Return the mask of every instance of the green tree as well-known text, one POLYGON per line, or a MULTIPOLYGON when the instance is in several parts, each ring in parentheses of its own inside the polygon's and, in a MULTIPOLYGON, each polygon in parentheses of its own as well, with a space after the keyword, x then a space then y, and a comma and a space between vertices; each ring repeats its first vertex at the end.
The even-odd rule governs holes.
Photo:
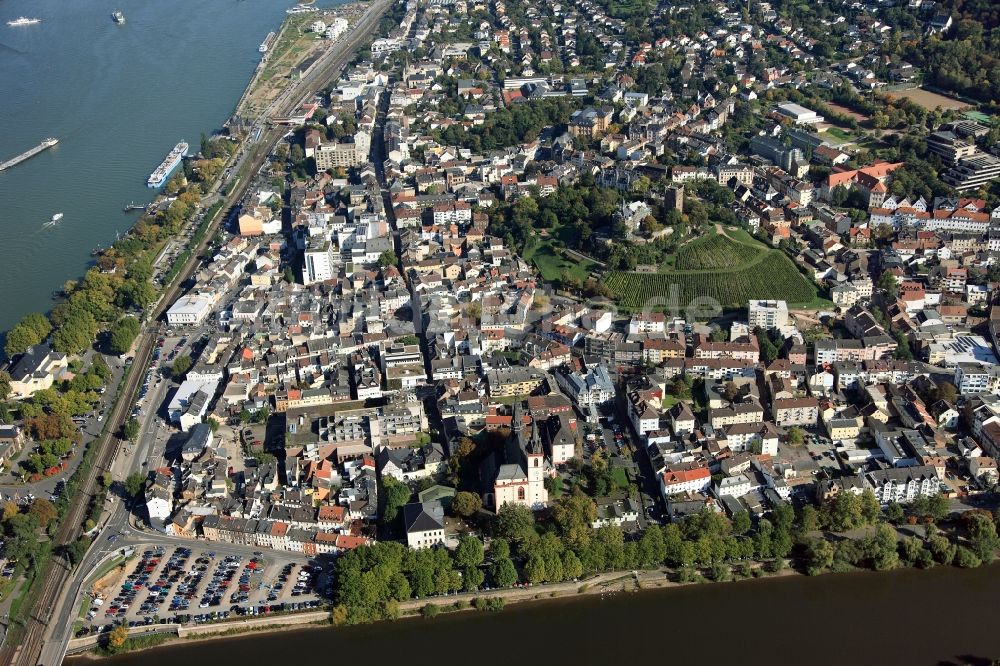
POLYGON ((522 505, 506 503, 500 509, 496 517, 496 534, 510 543, 520 543, 535 533, 534 527, 535 523, 534 516, 530 509, 522 505))
POLYGON ((873 540, 874 546, 871 553, 872 564, 875 569, 881 571, 890 570, 898 567, 899 563, 898 546, 895 528, 885 524, 881 524, 877 527, 873 540))
POLYGON ((804 442, 805 437, 805 433, 803 429, 797 426, 793 426, 787 430, 787 439, 790 445, 799 446, 804 442))
POLYGON ((5 344, 5 352, 9 358, 26 351, 30 347, 44 341, 52 331, 52 325, 44 315, 37 313, 28 313, 8 332, 5 344))
POLYGON ((537 584, 547 581, 546 575, 545 562, 542 556, 536 553, 531 556, 525 565, 524 572, 528 582, 533 584, 537 584))
POLYGON ((748 512, 744 510, 734 514, 732 524, 732 531, 734 534, 741 535, 745 534, 750 531, 752 525, 750 517, 748 512))
POLYGON ((971 550, 982 563, 990 563, 994 558, 995 552, 1000 545, 1000 541, 995 524, 986 513, 977 511, 969 511, 963 517, 968 533, 971 550))
POLYGON ((67 545, 64 550, 64 553, 71 566, 75 566, 82 561, 90 545, 90 541, 86 537, 82 537, 67 545))
POLYGON ((590 541, 593 531, 591 526, 596 517, 596 505, 592 499, 584 494, 579 488, 575 488, 573 493, 559 498, 553 507, 552 518, 561 536, 568 547, 578 549, 585 547, 590 541))
POLYGON ((12 390, 11 383, 12 379, 10 375, 7 371, 0 371, 0 400, 6 400, 9 396, 12 390))
POLYGON ((130 349, 134 341, 140 332, 140 323, 135 317, 128 316, 119 319, 111 329, 109 340, 110 348, 118 354, 124 354, 130 349))
POLYGON ((189 355, 183 355, 175 358, 171 367, 171 374, 176 377, 181 377, 187 373, 193 365, 193 361, 189 355))
POLYGON ((826 528, 836 532, 841 532, 857 528, 864 523, 861 497, 848 492, 840 492, 833 498, 822 505, 820 515, 821 522, 826 528))
POLYGON ((964 546, 959 545, 957 548, 954 559, 955 564, 962 568, 975 568, 981 565, 982 563, 981 559, 976 555, 974 551, 964 546))
POLYGON ((97 333, 98 327, 97 321, 90 312, 82 309, 72 309, 69 314, 52 335, 52 346, 55 351, 68 354, 79 354, 88 348, 93 342, 97 333))
POLYGON ((483 543, 476 537, 469 535, 461 535, 458 545, 454 554, 455 564, 461 568, 478 567, 484 560, 484 550, 483 543))
POLYGON ((477 590, 482 586, 485 581, 485 575, 482 570, 477 567, 467 567, 462 571, 463 589, 468 592, 477 590))
POLYGON ((451 503, 451 511, 456 515, 464 518, 468 518, 478 513, 482 508, 482 498, 476 493, 465 491, 461 491, 456 494, 451 503))
POLYGON ((807 534, 815 531, 819 529, 819 516, 817 510, 810 504, 805 504, 800 510, 797 517, 798 523, 798 531, 803 534, 807 534))
POLYGON ((398 263, 398 258, 396 254, 393 250, 387 250, 379 256, 378 263, 380 267, 396 266, 398 263))
POLYGON ((824 539, 809 539, 806 545, 806 559, 807 571, 809 575, 815 575, 824 571, 832 566, 834 559, 834 549, 832 545, 824 539))
POLYGON ((385 524, 389 524, 396 520, 400 510, 409 500, 411 496, 411 490, 407 485, 391 477, 386 476, 382 478, 384 501, 384 505, 382 519, 385 524))
POLYGON ((894 274, 888 271, 884 271, 879 278, 877 284, 878 288, 886 292, 891 296, 896 297, 898 290, 898 282, 894 274))
POLYGON ((511 558, 504 558, 494 562, 491 568, 491 576, 493 583, 496 587, 503 588, 512 587, 517 581, 517 573, 511 558))
POLYGON ((927 547, 935 561, 940 564, 945 565, 951 564, 956 554, 956 547, 949 542, 947 538, 939 534, 929 536, 926 542, 927 547))
POLYGON ((927 499, 927 513, 935 522, 939 522, 947 516, 949 512, 948 500, 942 494, 935 494, 927 499))
POLYGON ((661 564, 664 560, 666 556, 666 545, 664 540, 663 533, 659 528, 654 527, 650 527, 645 530, 639 542, 639 563, 643 566, 652 566, 661 564))
POLYGON ((144 492, 146 481, 146 476, 140 473, 136 472, 129 475, 126 479, 124 485, 127 496, 132 497, 137 497, 144 492))
POLYGON ((127 440, 131 441, 135 441, 140 434, 141 426, 138 420, 134 418, 129 418, 122 427, 122 433, 127 440))
POLYGON ((563 554, 563 574, 564 580, 575 580, 583 575, 583 566, 578 556, 571 550, 566 550, 563 554))
POLYGON ((881 517, 881 506, 871 489, 865 489, 861 497, 861 521, 865 524, 871 525, 877 523, 881 517))

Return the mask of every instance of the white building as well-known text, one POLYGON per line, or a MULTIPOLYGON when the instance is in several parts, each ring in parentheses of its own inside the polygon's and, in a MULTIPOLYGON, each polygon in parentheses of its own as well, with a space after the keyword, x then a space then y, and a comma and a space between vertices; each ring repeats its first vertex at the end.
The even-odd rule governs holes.
POLYGON ((336 277, 332 245, 329 240, 319 238, 311 239, 304 256, 303 281, 305 285, 309 285, 330 280, 336 277))
POLYGON ((661 494, 665 500, 672 495, 687 493, 701 492, 709 488, 711 484, 711 474, 708 467, 682 465, 671 468, 667 467, 659 477, 661 494))
POLYGON ((788 102, 777 105, 776 109, 778 113, 786 117, 791 118, 794 122, 802 124, 817 124, 823 122, 824 118, 815 112, 797 104, 788 102))
POLYGON ((407 537, 407 544, 410 548, 422 549, 445 544, 444 512, 440 502, 436 502, 406 504, 403 508, 404 525, 407 537))
POLYGON ((921 496, 929 497, 939 493, 940 482, 934 467, 930 466, 917 466, 913 467, 894 468, 869 472, 865 479, 881 503, 886 504, 890 502, 907 503, 921 496))
POLYGON ((331 23, 327 25, 324 35, 327 39, 336 40, 347 30, 348 26, 347 20, 339 17, 334 19, 331 23))
POLYGON ((752 488, 750 481, 744 474, 722 478, 715 486, 715 494, 720 498, 725 496, 740 497, 750 492, 752 488))
POLYGON ((220 382, 217 380, 201 381, 186 379, 180 386, 168 405, 168 418, 173 422, 179 425, 182 431, 186 431, 196 424, 201 422, 208 409, 211 399, 217 391, 220 382))
POLYGON ((610 401, 614 398, 615 388, 607 369, 602 363, 590 368, 583 374, 576 372, 565 372, 557 371, 555 374, 558 386, 579 406, 585 408, 594 405, 601 405, 610 401))
POLYGON ((665 332, 666 319, 664 314, 660 313, 640 313, 631 318, 629 324, 629 335, 634 335, 656 333, 661 334, 665 332))
POLYGON ((167 321, 170 326, 196 326, 202 324, 211 311, 215 300, 207 296, 187 294, 178 299, 167 311, 167 321))
MULTIPOLYGON (((516 428, 513 436, 516 440, 508 443, 506 458, 506 463, 499 465, 493 484, 494 496, 494 506, 498 510, 505 504, 520 504, 534 510, 544 508, 548 501, 548 493, 544 483, 545 474, 544 449, 537 422, 534 418, 529 428, 516 428)), ((522 413, 519 405, 515 405, 512 423, 523 423, 522 413)))
POLYGON ((750 300, 748 306, 748 322, 751 330, 758 327, 762 329, 767 330, 788 326, 788 310, 786 301, 780 300, 750 300))
POLYGON ((962 362, 956 365, 955 370, 954 384, 962 395, 970 395, 988 393, 1000 394, 1000 366, 994 365, 983 365, 978 363, 962 362))

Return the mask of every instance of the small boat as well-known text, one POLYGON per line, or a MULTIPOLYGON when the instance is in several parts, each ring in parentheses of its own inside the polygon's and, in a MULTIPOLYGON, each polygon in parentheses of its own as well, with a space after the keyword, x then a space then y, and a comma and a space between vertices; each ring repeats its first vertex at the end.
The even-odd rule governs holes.
POLYGON ((112 17, 115 23, 120 25, 125 23, 125 18, 123 12, 120 10, 116 10, 118 11, 113 12, 112 17))
POLYGON ((56 222, 60 221, 64 216, 65 215, 61 212, 54 214, 51 218, 51 222, 55 223, 56 222))
POLYGON ((30 18, 22 16, 16 19, 8 21, 7 24, 9 26, 15 27, 32 25, 40 23, 42 19, 34 18, 30 18))

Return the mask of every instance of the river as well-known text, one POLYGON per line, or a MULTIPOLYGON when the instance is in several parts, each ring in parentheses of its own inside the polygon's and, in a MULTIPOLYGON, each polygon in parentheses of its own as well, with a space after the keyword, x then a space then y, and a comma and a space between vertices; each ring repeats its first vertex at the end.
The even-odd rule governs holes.
POLYGON ((637 592, 600 597, 552 600, 516 605, 496 614, 469 612, 358 627, 291 630, 273 634, 172 645, 107 660, 108 666, 189 666, 254 663, 267 664, 305 663, 477 665, 544 664, 731 664, 771 666, 787 664, 834 665, 888 665, 989 664, 990 658, 1000 657, 1000 633, 996 629, 996 606, 1000 593, 1000 564, 973 570, 949 568, 770 579, 637 592))
MULTIPOLYGON (((7 160, 51 136, 61 143, 0 175, 0 236, 5 247, 0 266, 0 332, 8 329, 27 312, 49 310, 51 293, 86 271, 94 248, 108 245, 137 219, 121 210, 128 201, 147 203, 154 193, 144 185, 148 175, 178 141, 186 140, 196 152, 201 132, 210 133, 227 120, 260 58, 257 48, 269 31, 276 30, 293 0, 217 0, 169 2, 146 0, 4 0, 0 7, 0 159, 7 160), (43 19, 40 25, 9 27, 6 22, 21 15, 43 19), (119 27, 111 20, 112 11, 122 9, 127 22, 119 27), (43 227, 57 211, 65 216, 56 226, 43 227)), ((324 7, 342 3, 334 0, 318 3, 324 7)))

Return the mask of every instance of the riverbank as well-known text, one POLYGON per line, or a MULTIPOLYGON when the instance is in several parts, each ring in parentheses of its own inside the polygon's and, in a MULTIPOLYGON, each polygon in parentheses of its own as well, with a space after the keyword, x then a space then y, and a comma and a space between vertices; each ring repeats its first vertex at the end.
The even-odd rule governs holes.
MULTIPOLYGON (((258 636, 284 631, 291 627, 301 629, 308 625, 318 625, 329 626, 329 613, 324 611, 291 615, 263 617, 224 623, 188 626, 180 625, 167 625, 164 632, 150 633, 146 627, 139 631, 131 632, 128 640, 139 639, 137 647, 130 647, 128 643, 118 654, 134 654, 172 645, 223 640, 245 635, 251 633, 258 636), (140 639, 154 636, 161 639, 144 646, 140 639)), ((84 638, 71 640, 67 649, 67 654, 90 660, 106 659, 118 655, 113 655, 102 652, 98 644, 99 636, 90 636, 84 638)))
MULTIPOLYGON (((1000 564, 971 570, 943 567, 927 571, 855 572, 832 576, 807 576, 790 573, 724 585, 681 584, 662 589, 643 589, 643 594, 604 593, 545 598, 537 603, 516 603, 501 613, 443 613, 431 621, 415 617, 400 618, 388 632, 384 623, 348 627, 310 626, 192 639, 175 639, 155 648, 108 658, 108 663, 123 666, 164 666, 182 661, 197 663, 234 662, 239 660, 306 659, 336 640, 338 660, 370 659, 375 644, 381 659, 400 658, 412 664, 458 662, 441 657, 444 644, 453 655, 476 654, 477 664, 500 664, 509 658, 509 649, 485 650, 483 646, 519 637, 520 649, 530 649, 533 661, 550 658, 596 663, 608 659, 662 659, 665 649, 680 664, 710 659, 717 663, 781 664, 802 663, 807 653, 809 664, 988 664, 991 656, 1000 655, 1000 635, 985 629, 993 623, 989 610, 1000 589, 1000 564), (889 607, 893 612, 878 614, 880 631, 850 631, 851 641, 844 640, 843 618, 889 607), (886 640, 886 636, 908 636, 918 623, 927 624, 929 602, 943 611, 934 614, 933 629, 918 641, 886 640), (981 608, 987 613, 953 613, 948 608, 981 608), (280 641, 273 637, 278 630, 284 634, 280 641)), ((84 663, 99 657, 73 657, 68 663, 84 663)))
MULTIPOLYGON (((399 603, 397 620, 468 611, 484 611, 490 600, 503 600, 499 605, 494 602, 489 610, 498 611, 507 607, 534 602, 578 598, 604 597, 624 593, 696 586, 708 581, 703 578, 683 582, 670 579, 671 570, 663 568, 654 570, 645 570, 609 572, 578 581, 463 593, 399 603), (429 613, 428 606, 436 609, 429 613)), ((166 625, 163 640, 151 645, 142 645, 130 649, 127 645, 119 654, 132 654, 174 645, 220 639, 267 635, 293 626, 302 629, 306 625, 322 628, 337 624, 329 611, 284 615, 201 625, 166 625)), ((102 659, 116 656, 98 652, 98 635, 70 641, 68 653, 77 653, 90 659, 102 659)), ((762 565, 758 570, 768 578, 802 575, 787 567, 778 573, 765 574, 762 565)), ((130 637, 142 637, 150 635, 147 627, 130 630, 130 637)), ((369 624, 381 625, 384 621, 369 624)))
POLYGON ((65 3, 54 0, 33 0, 31 9, 47 20, 27 31, 7 31, 4 35, 5 58, 0 58, 0 120, 6 130, 0 135, 0 155, 4 160, 49 136, 60 139, 56 146, 5 172, 0 180, 0 229, 6 241, 7 256, 0 268, 0 330, 7 330, 28 312, 49 310, 52 293, 87 271, 94 247, 106 247, 135 223, 135 217, 121 212, 127 202, 146 203, 153 193, 146 187, 146 177, 178 141, 186 140, 195 148, 200 134, 219 127, 228 119, 259 58, 257 48, 267 32, 283 20, 288 4, 251 0, 236 3, 188 4, 181 7, 149 2, 125 8, 127 24, 119 26, 109 19, 110 8, 94 2, 65 3), (65 215, 56 225, 44 226, 58 211, 65 215), (73 100, 72 113, 67 113, 66 100, 73 100))

